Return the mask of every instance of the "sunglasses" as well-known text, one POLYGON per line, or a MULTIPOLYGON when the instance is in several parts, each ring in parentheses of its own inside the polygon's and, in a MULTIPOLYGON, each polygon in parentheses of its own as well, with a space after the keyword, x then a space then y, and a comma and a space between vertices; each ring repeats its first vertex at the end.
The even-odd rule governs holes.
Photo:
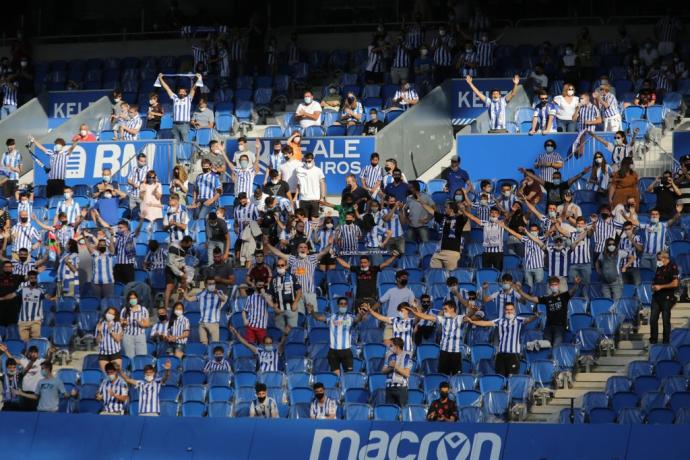
POLYGON ((615 139, 620 140, 624 139, 622 138, 624 137, 616 136, 615 139))
POLYGON ((548 102, 548 99, 540 99, 541 102, 548 102))
POLYGON ((283 268, 287 266, 284 264, 280 264, 275 266, 279 267, 277 268, 283 268))

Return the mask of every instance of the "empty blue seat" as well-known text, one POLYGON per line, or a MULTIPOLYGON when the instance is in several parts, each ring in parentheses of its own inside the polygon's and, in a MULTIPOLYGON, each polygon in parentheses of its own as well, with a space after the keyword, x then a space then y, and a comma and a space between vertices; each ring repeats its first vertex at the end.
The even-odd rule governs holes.
POLYGON ((344 407, 345 419, 352 421, 356 420, 363 421, 370 419, 371 408, 368 404, 360 403, 346 403, 344 407))

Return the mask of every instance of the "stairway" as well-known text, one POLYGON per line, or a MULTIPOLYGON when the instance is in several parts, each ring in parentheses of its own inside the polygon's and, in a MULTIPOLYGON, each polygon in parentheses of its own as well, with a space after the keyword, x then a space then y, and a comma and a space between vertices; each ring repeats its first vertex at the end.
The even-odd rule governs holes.
MULTIPOLYGON (((634 360, 647 359, 648 353, 644 348, 649 338, 649 324, 640 326, 637 334, 632 334, 629 340, 621 340, 612 356, 601 356, 589 372, 579 372, 575 374, 573 388, 571 389, 566 388, 557 390, 553 399, 549 400, 546 405, 533 405, 526 421, 531 422, 541 422, 558 423, 558 413, 564 408, 569 408, 573 397, 575 409, 581 407, 582 397, 587 391, 604 391, 607 378, 616 375, 626 375, 626 368, 628 363, 634 360)), ((679 303, 673 308, 671 321, 672 327, 687 327, 690 316, 690 303, 679 303)))

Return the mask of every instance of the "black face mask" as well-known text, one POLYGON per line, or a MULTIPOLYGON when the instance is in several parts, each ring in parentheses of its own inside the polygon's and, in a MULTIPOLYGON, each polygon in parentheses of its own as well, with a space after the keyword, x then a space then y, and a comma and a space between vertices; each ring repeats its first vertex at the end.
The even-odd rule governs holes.
POLYGON ((602 213, 601 215, 602 219, 608 219, 610 216, 610 214, 606 213, 602 213))
POLYGON ((449 395, 449 392, 447 391, 440 391, 439 394, 441 399, 447 399, 449 395))
POLYGON ((425 309, 427 309, 432 306, 431 302, 426 301, 422 301, 424 302, 421 302, 421 306, 425 309))
POLYGON ((346 220, 346 224, 347 224, 349 225, 354 223, 354 221, 352 220, 346 220))
POLYGON ((316 399, 320 400, 324 398, 325 394, 323 393, 318 393, 320 394, 315 394, 316 399))
POLYGON ((266 397, 257 397, 257 400, 261 403, 263 403, 265 401, 266 397))
POLYGON ((221 362, 223 360, 223 356, 214 356, 215 361, 217 362, 221 362))
POLYGON ((98 248, 99 252, 104 253, 106 251, 106 247, 102 246, 99 246, 98 248))
POLYGON ((68 221, 66 220, 61 220, 60 223, 62 226, 66 226, 68 223, 68 221))
POLYGON ((387 166, 383 168, 385 169, 384 170, 388 173, 390 173, 391 169, 391 168, 387 166))
POLYGON ((167 320, 167 315, 158 315, 159 321, 163 321, 167 320))
POLYGON ((408 279, 404 278, 398 280, 399 284, 404 287, 405 286, 408 284, 408 279))
POLYGON ((395 177, 393 178, 394 182, 396 182, 397 183, 401 181, 401 177, 395 177))
POLYGON ((23 223, 27 223, 28 221, 28 217, 20 217, 20 221, 23 223))
POLYGON ((26 262, 28 258, 29 257, 19 257, 19 260, 22 262, 26 262))
POLYGON ((202 167, 202 171, 203 173, 207 173, 210 172, 210 168, 208 167, 202 167))

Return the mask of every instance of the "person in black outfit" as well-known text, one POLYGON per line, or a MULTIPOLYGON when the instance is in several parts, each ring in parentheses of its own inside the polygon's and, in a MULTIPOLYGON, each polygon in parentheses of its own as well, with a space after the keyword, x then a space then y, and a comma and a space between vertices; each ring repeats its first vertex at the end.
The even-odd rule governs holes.
POLYGON ((459 205, 454 201, 448 201, 445 206, 445 214, 435 213, 435 220, 442 226, 440 250, 434 253, 429 263, 429 268, 442 268, 450 271, 456 269, 461 253, 461 244, 462 232, 468 220, 467 216, 459 212, 459 205))
MULTIPOLYGON (((423 320, 418 322, 414 330, 413 340, 417 346, 421 344, 423 340, 428 340, 434 336, 436 329, 435 323, 423 320)), ((421 309, 423 313, 428 314, 432 306, 432 300, 429 294, 424 293, 420 298, 421 309)))
POLYGON ((663 331, 662 342, 668 345, 671 331, 671 310, 676 300, 675 295, 675 291, 679 286, 679 271, 677 265, 671 261, 668 251, 661 251, 657 256, 657 269, 652 284, 652 289, 653 293, 652 298, 650 322, 650 344, 656 344, 658 339, 658 321, 661 313, 662 319, 663 331))
POLYGON ((547 319, 543 334, 545 340, 547 340, 552 344, 552 348, 562 344, 567 327, 567 313, 569 301, 577 290, 581 282, 579 277, 575 277, 575 283, 569 291, 560 292, 560 279, 557 277, 551 277, 548 281, 548 295, 538 297, 525 293, 518 284, 514 284, 514 288, 519 295, 532 303, 545 305, 547 312, 547 319))
POLYGON ((676 201, 683 195, 673 179, 671 171, 665 171, 662 176, 656 178, 649 186, 646 191, 656 195, 656 203, 655 207, 659 210, 661 220, 666 221, 673 217, 676 213, 676 201))
MULTIPOLYGON (((15 292, 19 286, 24 280, 23 276, 16 275, 12 273, 13 267, 11 261, 7 260, 2 263, 2 271, 0 274, 0 297, 15 292)), ((16 297, 8 300, 0 300, 0 326, 5 326, 16 325, 18 321, 18 315, 21 302, 21 297, 16 297)))
POLYGON ((448 382, 444 381, 439 384, 439 398, 433 401, 429 407, 427 414, 427 421, 448 422, 454 422, 458 420, 458 410, 456 402, 452 399, 449 398, 450 387, 448 382))
POLYGON ((571 186, 585 175, 590 172, 592 166, 587 166, 580 173, 564 182, 561 174, 559 171, 555 171, 552 176, 552 182, 545 181, 540 177, 529 171, 524 168, 518 168, 519 171, 540 185, 546 190, 547 204, 551 204, 560 205, 564 203, 563 195, 571 186))
POLYGON ((383 269, 392 264, 398 254, 395 250, 390 257, 379 265, 372 265, 370 257, 365 255, 361 256, 359 265, 352 265, 340 257, 336 257, 336 261, 345 269, 355 274, 356 280, 356 296, 354 305, 358 312, 360 306, 364 303, 372 305, 378 300, 377 275, 383 269))

